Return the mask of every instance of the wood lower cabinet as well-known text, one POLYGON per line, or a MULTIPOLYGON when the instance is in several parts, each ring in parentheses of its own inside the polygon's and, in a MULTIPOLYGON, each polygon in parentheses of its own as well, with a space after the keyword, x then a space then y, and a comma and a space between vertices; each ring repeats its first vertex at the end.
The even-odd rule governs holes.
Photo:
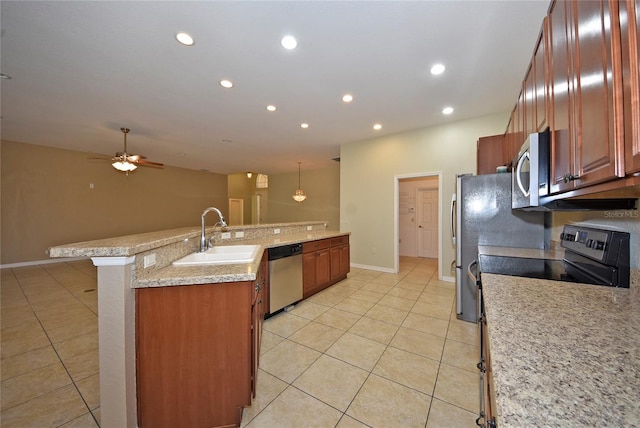
POLYGON ((345 278, 350 269, 350 257, 349 236, 339 237, 307 242, 303 243, 303 298, 307 298, 316 293, 345 278))
POLYGON ((136 289, 136 336, 137 370, 138 422, 139 427, 224 427, 239 426, 243 407, 250 405, 257 372, 262 322, 264 318, 263 293, 265 286, 265 270, 260 268, 256 281, 136 289))
POLYGON ((303 298, 306 298, 325 288, 330 284, 331 278, 331 257, 330 252, 331 240, 329 239, 315 241, 303 243, 303 253, 302 257, 303 263, 303 298))
POLYGON ((350 252, 349 237, 346 236, 331 239, 331 282, 334 283, 346 278, 347 275, 350 269, 350 252))

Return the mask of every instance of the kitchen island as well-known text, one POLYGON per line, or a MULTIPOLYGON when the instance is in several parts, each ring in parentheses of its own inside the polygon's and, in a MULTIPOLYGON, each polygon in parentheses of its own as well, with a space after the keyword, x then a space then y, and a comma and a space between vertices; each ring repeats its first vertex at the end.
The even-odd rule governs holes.
POLYGON ((545 426, 601 426, 640 427, 640 279, 637 270, 632 270, 631 287, 627 289, 490 274, 482 274, 483 297, 485 306, 497 424, 498 427, 545 426))
POLYGON ((238 245, 251 244, 261 246, 256 256, 250 263, 183 267, 172 266, 172 262, 197 250, 200 238, 200 228, 184 228, 69 244, 50 248, 49 253, 51 257, 91 257, 93 262, 98 268, 98 302, 100 383, 102 427, 137 427, 138 421, 136 371, 136 289, 164 288, 179 289, 183 286, 200 289, 199 284, 210 289, 218 284, 245 283, 258 280, 264 250, 271 247, 344 236, 349 234, 336 231, 327 231, 325 222, 305 222, 247 226, 234 226, 223 228, 207 228, 207 237, 213 236, 214 245, 238 245))

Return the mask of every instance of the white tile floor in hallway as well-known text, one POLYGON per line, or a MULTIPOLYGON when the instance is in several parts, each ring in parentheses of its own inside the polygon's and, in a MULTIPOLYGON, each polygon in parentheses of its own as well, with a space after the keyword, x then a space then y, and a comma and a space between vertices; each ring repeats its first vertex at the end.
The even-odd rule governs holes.
POLYGON ((265 321, 256 399, 244 412, 243 426, 247 428, 296 427, 457 427, 474 427, 479 407, 479 377, 476 365, 479 359, 477 326, 456 319, 454 307, 454 283, 437 281, 437 260, 402 257, 400 263, 400 274, 389 274, 353 268, 347 279, 297 305, 293 310, 279 314, 265 321))
MULTIPOLYGON (((479 402, 477 329, 475 325, 456 320, 454 310, 454 284, 437 280, 435 259, 401 258, 399 275, 354 269, 345 280, 303 302, 290 312, 280 314, 265 321, 256 401, 244 413, 243 426, 250 427, 467 427, 475 426, 479 402)), ((98 366, 96 268, 89 260, 2 270, 2 387, 0 423, 1 427, 97 427, 100 420, 98 366)))

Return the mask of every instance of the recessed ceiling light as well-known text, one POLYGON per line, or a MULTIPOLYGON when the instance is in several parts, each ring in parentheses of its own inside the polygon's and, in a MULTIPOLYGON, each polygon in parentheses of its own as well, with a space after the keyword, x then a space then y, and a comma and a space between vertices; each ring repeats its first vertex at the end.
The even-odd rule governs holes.
POLYGON ((195 44, 194 40, 192 36, 184 32, 179 32, 181 33, 177 33, 175 37, 176 37, 177 41, 186 46, 191 46, 195 44))
POLYGON ((301 123, 300 127, 304 129, 305 129, 309 128, 309 124, 307 123, 301 123))
POLYGON ((232 142, 231 140, 227 139, 222 139, 222 143, 229 144, 232 142))
POLYGON ((447 115, 452 114, 454 110, 452 107, 446 107, 442 110, 442 114, 447 115))
POLYGON ((348 103, 352 101, 353 101, 353 96, 350 94, 345 94, 342 98, 343 102, 348 103))
POLYGON ((376 130, 380 130, 382 127, 382 125, 378 123, 377 123, 373 125, 373 129, 376 130))
POLYGON ((442 74, 445 70, 445 66, 442 64, 436 64, 432 66, 430 70, 431 74, 436 75, 442 74))
POLYGON ((231 88, 234 86, 232 82, 229 80, 224 79, 219 82, 222 87, 227 88, 231 88))
POLYGON ((266 106, 266 110, 267 110, 271 112, 273 112, 277 110, 276 106, 272 105, 268 105, 266 106))
POLYGON ((291 50, 296 48, 297 46, 297 41, 293 36, 287 35, 288 36, 284 36, 281 40, 281 45, 286 49, 291 50))

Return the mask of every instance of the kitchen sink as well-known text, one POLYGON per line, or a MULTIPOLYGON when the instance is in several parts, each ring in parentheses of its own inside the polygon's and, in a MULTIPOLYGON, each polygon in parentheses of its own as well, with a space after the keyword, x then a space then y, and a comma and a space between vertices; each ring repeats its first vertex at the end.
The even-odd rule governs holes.
POLYGON ((178 266, 208 265, 225 264, 239 264, 252 262, 255 258, 260 248, 260 245, 232 245, 228 246, 218 246, 211 248, 204 252, 198 252, 190 254, 174 262, 173 265, 178 266))

